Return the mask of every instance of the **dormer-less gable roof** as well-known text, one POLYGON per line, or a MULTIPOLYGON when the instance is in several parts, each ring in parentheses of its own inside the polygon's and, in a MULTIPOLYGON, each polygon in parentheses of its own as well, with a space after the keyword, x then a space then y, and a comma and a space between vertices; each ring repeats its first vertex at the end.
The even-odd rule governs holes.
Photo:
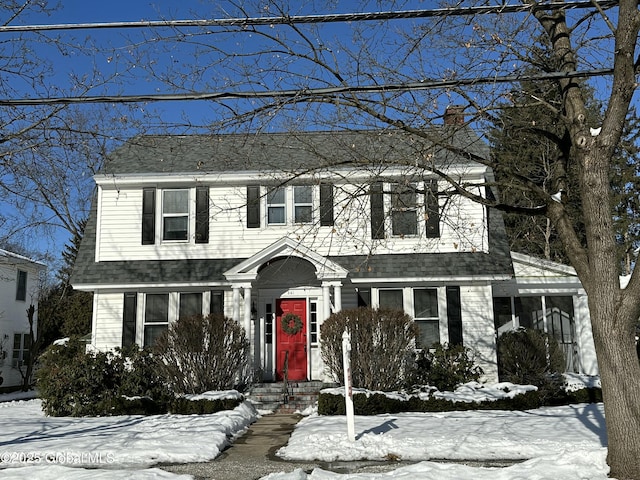
POLYGON ((274 171, 293 172, 377 165, 419 165, 469 164, 471 157, 488 158, 488 147, 470 128, 432 127, 423 132, 424 137, 396 130, 371 130, 327 132, 268 133, 199 135, 155 135, 135 137, 109 155, 101 172, 106 175, 176 174, 200 172, 274 171), (470 154, 463 156, 437 145, 438 142, 470 154))

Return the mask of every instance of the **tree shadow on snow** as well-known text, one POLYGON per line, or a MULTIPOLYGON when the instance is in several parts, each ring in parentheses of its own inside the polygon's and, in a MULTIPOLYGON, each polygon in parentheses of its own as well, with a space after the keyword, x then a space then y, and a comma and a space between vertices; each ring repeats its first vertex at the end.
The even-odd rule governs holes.
POLYGON ((392 418, 394 419, 390 419, 375 427, 365 430, 355 437, 358 441, 361 438, 366 434, 370 433, 379 434, 383 434, 388 432, 394 429, 400 428, 394 422, 398 419, 392 418))

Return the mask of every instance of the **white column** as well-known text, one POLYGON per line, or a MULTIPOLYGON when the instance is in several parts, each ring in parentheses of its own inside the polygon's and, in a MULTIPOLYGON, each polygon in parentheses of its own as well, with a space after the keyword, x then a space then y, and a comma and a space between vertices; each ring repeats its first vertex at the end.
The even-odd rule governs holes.
POLYGON ((341 311, 342 307, 341 292, 341 284, 339 283, 334 285, 334 304, 335 312, 337 312, 341 311))
POLYGON ((331 314, 330 288, 330 284, 326 282, 322 282, 323 300, 323 304, 324 318, 328 318, 331 314))
POLYGON ((236 322, 240 322, 240 290, 239 286, 233 286, 233 298, 232 313, 232 317, 236 322))
POLYGON ((249 364, 251 367, 251 372, 255 371, 255 333, 252 328, 251 309, 252 302, 251 301, 251 285, 244 285, 244 311, 243 316, 245 331, 250 343, 249 356, 249 364))

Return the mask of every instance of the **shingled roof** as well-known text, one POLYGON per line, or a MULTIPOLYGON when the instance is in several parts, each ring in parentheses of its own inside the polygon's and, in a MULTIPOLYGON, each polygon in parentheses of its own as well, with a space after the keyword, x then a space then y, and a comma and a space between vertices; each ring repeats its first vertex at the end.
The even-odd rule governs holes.
POLYGON ((122 175, 160 173, 227 172, 239 171, 291 171, 359 166, 375 164, 414 163, 417 158, 427 158, 437 164, 470 163, 468 159, 436 145, 429 139, 438 139, 447 145, 481 158, 488 158, 488 146, 469 128, 432 127, 423 131, 424 137, 396 130, 375 131, 371 130, 333 132, 276 133, 268 134, 178 135, 156 135, 135 137, 110 154, 106 160, 101 173, 122 175))
MULTIPOLYGON (((357 132, 309 132, 294 134, 151 136, 136 137, 112 153, 106 161, 102 174, 141 175, 147 174, 240 171, 259 169, 285 171, 343 165, 352 168, 364 162, 370 164, 373 158, 383 162, 406 161, 409 155, 429 153, 436 162, 456 162, 469 163, 469 160, 402 132, 394 131, 388 132, 361 131, 357 132)), ((513 275, 513 268, 501 213, 492 211, 489 217, 489 253, 478 252, 355 256, 329 256, 331 260, 347 269, 351 278, 381 278, 513 275)), ((226 282, 223 273, 246 258, 182 260, 148 260, 95 262, 96 232, 96 207, 94 203, 72 275, 72 284, 80 288, 84 285, 125 286, 152 283, 226 282)), ((431 133, 448 138, 457 147, 484 158, 488 156, 488 147, 470 129, 433 128, 431 133)))

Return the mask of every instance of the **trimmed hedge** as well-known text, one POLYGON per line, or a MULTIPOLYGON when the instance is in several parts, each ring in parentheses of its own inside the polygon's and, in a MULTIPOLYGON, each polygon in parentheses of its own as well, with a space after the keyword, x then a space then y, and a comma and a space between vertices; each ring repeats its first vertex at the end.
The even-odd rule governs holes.
MULTIPOLYGON (((406 400, 391 398, 381 393, 375 393, 368 396, 363 393, 357 393, 353 395, 354 412, 358 415, 394 414, 404 412, 437 412, 483 410, 530 410, 545 406, 555 406, 578 403, 596 403, 602 401, 602 393, 600 388, 586 388, 572 392, 565 392, 561 397, 549 398, 544 399, 538 391, 529 391, 514 397, 495 400, 488 400, 480 402, 455 402, 440 398, 430 397, 426 399, 421 399, 417 396, 412 396, 406 400)), ((318 401, 318 415, 345 415, 345 396, 326 393, 320 393, 318 401)))

